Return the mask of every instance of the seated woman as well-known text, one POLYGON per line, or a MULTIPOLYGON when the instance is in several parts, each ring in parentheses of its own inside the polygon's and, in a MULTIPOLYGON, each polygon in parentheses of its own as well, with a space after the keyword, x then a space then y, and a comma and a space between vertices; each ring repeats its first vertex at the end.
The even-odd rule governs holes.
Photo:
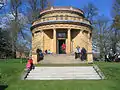
POLYGON ((28 74, 31 70, 31 63, 29 62, 27 62, 26 67, 28 74))
POLYGON ((75 59, 79 58, 78 57, 78 51, 76 46, 75 51, 75 59))
POLYGON ((81 50, 79 46, 77 46, 75 50, 75 59, 80 58, 81 50))
POLYGON ((48 54, 48 51, 46 49, 44 53, 47 54, 48 54))
POLYGON ((52 51, 51 53, 50 48, 47 52, 48 54, 52 54, 52 51))
POLYGON ((87 59, 87 52, 85 48, 83 47, 81 51, 81 60, 83 61, 87 59))
POLYGON ((44 56, 43 52, 42 51, 41 49, 39 52, 40 61, 41 60, 43 60, 44 56))

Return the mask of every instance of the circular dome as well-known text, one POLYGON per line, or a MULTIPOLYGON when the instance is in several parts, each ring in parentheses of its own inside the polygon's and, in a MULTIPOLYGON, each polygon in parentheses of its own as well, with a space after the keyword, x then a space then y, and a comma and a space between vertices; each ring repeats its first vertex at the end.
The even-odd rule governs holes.
POLYGON ((40 12, 40 15, 51 12, 62 11, 67 11, 76 13, 84 15, 82 14, 84 14, 83 11, 77 8, 69 7, 53 7, 46 9, 40 12))

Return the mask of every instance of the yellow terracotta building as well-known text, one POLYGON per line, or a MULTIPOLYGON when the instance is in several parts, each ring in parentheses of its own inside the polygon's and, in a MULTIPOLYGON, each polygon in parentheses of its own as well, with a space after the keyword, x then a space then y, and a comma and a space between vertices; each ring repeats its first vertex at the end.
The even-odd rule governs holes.
POLYGON ((45 50, 50 50, 52 53, 57 54, 62 54, 61 50, 61 46, 64 42, 66 46, 65 52, 67 53, 65 54, 69 54, 75 51, 76 46, 80 46, 80 48, 84 47, 87 51, 87 58, 88 62, 92 62, 92 37, 91 39, 92 31, 92 27, 90 21, 89 21, 85 18, 84 13, 82 10, 76 8, 70 7, 50 7, 52 8, 46 9, 40 12, 39 18, 35 21, 33 23, 31 28, 32 34, 32 56, 35 64, 36 62, 37 64, 37 56, 36 51, 37 49, 41 49, 44 53, 45 50))

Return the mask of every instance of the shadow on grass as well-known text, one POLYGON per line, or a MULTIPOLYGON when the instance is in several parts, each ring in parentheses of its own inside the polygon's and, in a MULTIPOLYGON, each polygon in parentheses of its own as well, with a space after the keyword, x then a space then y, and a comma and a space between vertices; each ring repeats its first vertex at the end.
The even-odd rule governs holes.
POLYGON ((9 85, 0 85, 0 90, 5 90, 8 86, 9 85))

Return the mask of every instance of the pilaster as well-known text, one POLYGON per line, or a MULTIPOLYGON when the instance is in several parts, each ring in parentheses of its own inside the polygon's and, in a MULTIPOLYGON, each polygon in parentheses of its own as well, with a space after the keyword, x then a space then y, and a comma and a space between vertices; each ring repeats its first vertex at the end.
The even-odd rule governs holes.
POLYGON ((53 53, 57 54, 56 53, 56 44, 57 46, 56 41, 56 29, 53 29, 53 53))
POLYGON ((71 52, 71 29, 68 29, 67 34, 67 38, 68 36, 66 46, 67 46, 66 49, 66 51, 69 55, 71 52))
POLYGON ((87 57, 88 63, 93 63, 93 59, 92 48, 92 40, 89 32, 88 34, 88 49, 87 53, 88 51, 87 57))

